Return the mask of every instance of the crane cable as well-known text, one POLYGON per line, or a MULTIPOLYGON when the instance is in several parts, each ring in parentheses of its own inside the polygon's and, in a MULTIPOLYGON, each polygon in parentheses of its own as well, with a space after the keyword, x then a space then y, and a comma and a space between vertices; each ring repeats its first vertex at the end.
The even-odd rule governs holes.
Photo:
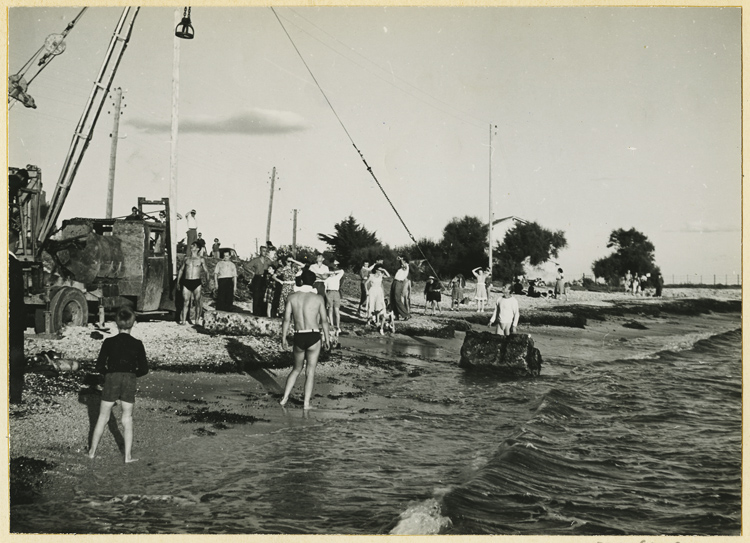
POLYGON ((363 162, 367 170, 374 180, 406 231, 412 241, 439 282, 443 286, 438 274, 433 267, 419 245, 393 203, 389 197, 359 149, 319 83, 310 69, 308 65, 273 7, 270 8, 274 14, 308 72, 317 86, 344 131, 363 162))

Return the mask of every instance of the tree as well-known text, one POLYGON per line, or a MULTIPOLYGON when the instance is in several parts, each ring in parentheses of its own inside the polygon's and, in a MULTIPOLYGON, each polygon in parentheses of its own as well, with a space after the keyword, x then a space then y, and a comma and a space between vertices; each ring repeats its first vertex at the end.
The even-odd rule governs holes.
POLYGON ((319 233, 318 238, 329 246, 334 256, 343 268, 349 268, 358 264, 353 254, 356 250, 371 247, 377 247, 381 245, 374 232, 370 232, 365 228, 357 223, 354 217, 351 215, 334 226, 335 233, 331 235, 319 233))
POLYGON ((487 243, 489 232, 488 224, 476 217, 466 216, 460 219, 454 218, 444 227, 442 239, 439 244, 444 259, 441 266, 441 272, 452 276, 460 272, 469 277, 471 270, 480 266, 486 266, 488 261, 487 250, 487 243))
POLYGON ((507 232, 502 242, 498 243, 496 247, 497 262, 493 267, 493 276, 503 280, 510 280, 515 276, 521 275, 524 271, 523 266, 527 258, 530 265, 537 266, 559 256, 559 251, 568 245, 563 231, 559 230, 554 232, 545 228, 534 222, 529 223, 519 223, 507 232))
POLYGON ((595 276, 604 278, 609 283, 613 285, 619 284, 619 280, 629 271, 634 274, 644 274, 649 273, 653 275, 659 272, 659 268, 654 264, 654 255, 655 247, 643 233, 631 228, 630 230, 618 229, 611 232, 607 246, 609 248, 613 248, 614 252, 609 256, 596 260, 592 265, 592 270, 595 276))

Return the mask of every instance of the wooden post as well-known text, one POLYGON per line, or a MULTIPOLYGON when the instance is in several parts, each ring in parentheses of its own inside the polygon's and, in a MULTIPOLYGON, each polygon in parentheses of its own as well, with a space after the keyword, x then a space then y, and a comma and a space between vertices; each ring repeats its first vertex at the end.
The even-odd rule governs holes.
MULTIPOLYGON (((180 44, 181 39, 174 36, 173 55, 171 131, 170 177, 170 228, 172 264, 174 273, 177 271, 177 264, 176 245, 179 239, 176 231, 177 223, 176 215, 178 207, 177 182, 177 152, 178 118, 179 78, 180 44)), ((176 8, 174 16, 174 28, 181 22, 181 16, 180 9, 176 8)))
POLYGON ((115 175, 117 144, 119 136, 119 123, 122 94, 122 89, 118 87, 115 91, 113 130, 110 135, 111 139, 111 147, 109 175, 105 218, 111 219, 113 211, 113 196, 115 175))
POLYGON ((292 252, 293 258, 297 258, 296 240, 297 224, 297 216, 298 210, 293 208, 293 225, 292 248, 292 252))
POLYGON ((275 183, 276 169, 277 168, 273 167, 272 171, 269 204, 266 237, 266 242, 270 241, 271 220, 272 216, 273 199, 274 193, 275 183))
POLYGON ((493 258, 493 213, 492 190, 492 126, 490 123, 489 144, 489 191, 489 213, 488 211, 489 219, 489 247, 488 251, 489 255, 489 260, 490 280, 492 280, 493 258))

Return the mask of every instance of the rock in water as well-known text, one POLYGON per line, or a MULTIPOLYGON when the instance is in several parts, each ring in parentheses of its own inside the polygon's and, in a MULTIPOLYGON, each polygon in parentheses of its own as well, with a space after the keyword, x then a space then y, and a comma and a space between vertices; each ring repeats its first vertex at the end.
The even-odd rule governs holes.
POLYGON ((233 335, 270 336, 276 336, 280 335, 281 329, 281 320, 255 316, 249 314, 218 311, 205 311, 203 315, 203 326, 207 331, 220 334, 233 335))
POLYGON ((468 331, 461 349, 461 358, 458 366, 468 369, 478 369, 485 370, 511 377, 536 376, 541 373, 542 358, 539 350, 534 347, 533 339, 527 334, 515 334, 508 337, 487 332, 468 331))

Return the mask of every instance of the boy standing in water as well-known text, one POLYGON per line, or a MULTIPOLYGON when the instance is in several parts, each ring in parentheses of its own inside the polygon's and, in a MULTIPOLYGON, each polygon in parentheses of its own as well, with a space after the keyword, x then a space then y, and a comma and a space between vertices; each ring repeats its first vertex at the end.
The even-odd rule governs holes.
POLYGON ((319 295, 313 285, 316 281, 316 274, 308 268, 301 273, 302 286, 297 290, 288 296, 284 311, 284 315, 281 334, 281 343, 284 350, 288 349, 287 336, 290 328, 290 324, 293 319, 295 330, 293 344, 294 366, 286 381, 285 392, 280 404, 284 407, 306 360, 306 376, 304 390, 304 410, 311 409, 310 401, 314 384, 314 376, 317 362, 321 348, 321 340, 320 327, 323 329, 323 344, 327 350, 330 344, 330 340, 326 309, 323 296, 319 295))
POLYGON ((147 374, 149 370, 144 346, 141 341, 132 337, 131 333, 135 320, 135 314, 130 307, 124 306, 117 311, 116 322, 119 331, 118 335, 104 340, 96 364, 96 370, 105 376, 99 415, 93 434, 88 456, 93 459, 98 445, 109 419, 115 402, 119 400, 122 408, 122 423, 124 431, 125 463, 135 462, 131 455, 133 440, 133 422, 132 415, 134 406, 136 389, 136 378, 147 374))
POLYGON ((517 326, 519 321, 520 313, 517 300, 512 296, 511 285, 507 282, 503 287, 502 296, 497 299, 496 306, 488 325, 491 326, 497 321, 496 334, 508 336, 516 332, 517 326))

